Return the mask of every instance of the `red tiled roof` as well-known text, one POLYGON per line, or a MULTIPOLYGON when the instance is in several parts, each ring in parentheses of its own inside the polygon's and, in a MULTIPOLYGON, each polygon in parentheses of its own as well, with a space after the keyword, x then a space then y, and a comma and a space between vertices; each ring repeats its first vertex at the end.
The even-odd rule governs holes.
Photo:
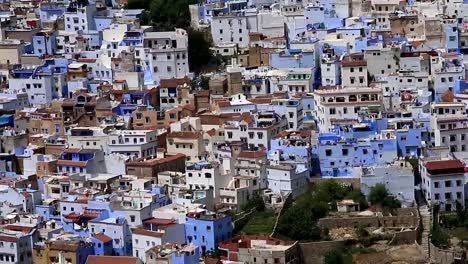
POLYGON ((219 107, 226 107, 231 106, 231 103, 228 101, 218 101, 217 103, 219 107))
POLYGON ((86 63, 92 63, 96 62, 96 59, 90 58, 80 58, 76 61, 86 63))
POLYGON ((94 234, 93 237, 105 243, 107 243, 113 240, 112 239, 112 238, 102 233, 97 233, 99 234, 94 234))
POLYGON ((18 240, 18 238, 9 236, 6 236, 0 235, 0 241, 11 242, 17 242, 18 240))
POLYGON ((176 87, 182 85, 186 83, 186 84, 190 84, 190 79, 187 77, 183 78, 177 79, 176 78, 168 79, 161 79, 160 82, 160 87, 170 88, 172 87, 176 87))
POLYGON ((176 220, 174 219, 167 219, 157 218, 151 217, 153 218, 149 218, 143 221, 143 223, 152 224, 154 224, 167 225, 176 223, 176 220))
POLYGON ((132 229, 133 234, 148 236, 155 237, 161 237, 165 234, 164 233, 158 232, 142 229, 132 229))
POLYGON ((64 150, 64 153, 77 153, 82 149, 78 148, 68 148, 64 150))
POLYGON ((272 98, 252 98, 250 99, 249 100, 249 101, 255 104, 270 104, 272 100, 272 98))
POLYGON ((241 151, 238 156, 238 158, 256 158, 265 157, 266 155, 266 154, 263 149, 261 149, 257 151, 241 151))
POLYGON ((19 225, 8 225, 3 227, 6 229, 15 231, 19 231, 27 233, 31 232, 34 228, 34 227, 23 226, 19 225))
POLYGON ((135 264, 140 263, 139 258, 135 257, 123 256, 101 256, 90 255, 87 259, 86 264, 135 264))
POLYGON ((171 132, 166 136, 169 138, 182 138, 197 139, 199 138, 202 132, 196 131, 178 131, 176 132, 171 132))
POLYGON ((57 163, 57 165, 72 166, 78 166, 82 167, 86 166, 87 162, 88 161, 80 161, 64 160, 58 160, 57 163))
POLYGON ((425 166, 427 170, 439 170, 458 169, 463 168, 464 170, 464 165, 461 161, 457 160, 442 160, 438 161, 431 161, 426 163, 425 166))
POLYGON ((212 129, 210 130, 205 132, 210 136, 212 136, 216 135, 216 129, 212 128, 214 129, 212 129))
POLYGON ((186 156, 181 153, 177 153, 172 155, 168 155, 164 158, 160 159, 157 158, 153 159, 148 159, 144 160, 142 159, 135 161, 130 161, 125 164, 128 166, 143 166, 141 167, 150 166, 154 166, 171 162, 175 161, 180 159, 181 160, 185 161, 186 156))

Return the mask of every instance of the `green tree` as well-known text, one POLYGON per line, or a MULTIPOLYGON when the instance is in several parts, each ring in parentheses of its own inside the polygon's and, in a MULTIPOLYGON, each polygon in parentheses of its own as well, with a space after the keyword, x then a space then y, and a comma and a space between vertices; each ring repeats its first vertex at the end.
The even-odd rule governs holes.
POLYGON ((376 205, 380 205, 384 207, 393 208, 397 208, 401 207, 401 203, 393 196, 389 193, 384 184, 376 184, 375 186, 371 188, 369 195, 369 200, 371 204, 376 205))
POLYGON ((437 247, 447 247, 449 244, 449 237, 438 225, 434 225, 431 231, 431 242, 437 247))
POLYGON ((189 5, 198 3, 198 0, 152 0, 150 6, 150 11, 151 23, 157 31, 167 31, 174 30, 174 28, 188 28, 190 25, 190 18, 189 5))
POLYGON ((242 207, 242 211, 250 210, 251 209, 256 208, 257 211, 264 211, 266 207, 263 199, 260 195, 259 196, 258 194, 253 197, 242 207))
POLYGON ((301 206, 294 205, 284 212, 284 213, 281 217, 277 227, 277 231, 280 235, 296 240, 319 240, 321 236, 321 230, 312 219, 312 212, 301 206))
POLYGON ((187 30, 189 50, 188 52, 189 66, 190 70, 196 73, 200 73, 202 68, 210 63, 214 59, 213 54, 210 49, 211 43, 208 37, 201 32, 190 27, 191 18, 189 9, 189 5, 198 3, 198 0, 130 0, 125 8, 132 9, 143 9, 147 11, 143 13, 142 24, 147 25, 152 25, 155 31, 172 31, 176 28, 182 28, 187 30))
POLYGON ((347 196, 346 198, 350 198, 351 199, 355 202, 359 203, 361 210, 365 209, 369 206, 368 205, 365 195, 359 190, 352 190, 347 196))
POLYGON ((189 64, 190 70, 196 73, 200 73, 203 67, 213 61, 213 53, 211 49, 210 50, 211 44, 206 35, 199 31, 189 28, 188 31, 188 42, 189 48, 188 52, 189 64))

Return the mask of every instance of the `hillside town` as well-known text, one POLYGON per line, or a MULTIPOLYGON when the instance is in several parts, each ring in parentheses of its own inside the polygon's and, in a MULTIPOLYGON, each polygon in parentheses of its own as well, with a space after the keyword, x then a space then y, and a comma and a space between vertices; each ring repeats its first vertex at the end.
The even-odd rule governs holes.
POLYGON ((349 264, 382 264, 468 263, 468 57, 468 0, 202 0, 1 0, 0 5, 0 264, 258 264, 349 264))

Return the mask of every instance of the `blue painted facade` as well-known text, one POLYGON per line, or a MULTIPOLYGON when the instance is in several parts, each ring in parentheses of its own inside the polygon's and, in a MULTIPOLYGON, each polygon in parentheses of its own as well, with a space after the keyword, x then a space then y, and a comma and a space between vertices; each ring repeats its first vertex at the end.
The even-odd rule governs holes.
POLYGON ((189 213, 187 215, 185 227, 186 235, 186 242, 191 243, 199 247, 200 247, 200 254, 205 256, 206 252, 216 250, 220 242, 232 237, 233 233, 232 220, 231 216, 214 215, 210 215, 203 213, 189 213))
POLYGON ((393 162, 397 157, 397 141, 395 137, 391 138, 379 137, 371 136, 378 133, 373 124, 364 125, 357 127, 337 127, 334 132, 320 134, 316 151, 319 158, 322 177, 341 177, 352 176, 353 172, 353 167, 360 166, 384 164, 393 162))
POLYGON ((94 246, 94 254, 100 256, 107 256, 112 255, 112 248, 113 250, 112 243, 113 245, 112 240, 110 241, 102 241, 93 236, 91 236, 91 240, 94 246))
POLYGON ((56 44, 56 33, 54 32, 47 33, 43 32, 38 32, 32 39, 32 43, 34 50, 34 54, 40 56, 47 55, 51 55, 55 54, 57 49, 56 44))
POLYGON ((175 264, 184 264, 199 263, 200 259, 200 251, 197 247, 197 249, 195 249, 194 254, 190 254, 189 252, 185 252, 185 250, 182 254, 172 253, 172 263, 175 264))

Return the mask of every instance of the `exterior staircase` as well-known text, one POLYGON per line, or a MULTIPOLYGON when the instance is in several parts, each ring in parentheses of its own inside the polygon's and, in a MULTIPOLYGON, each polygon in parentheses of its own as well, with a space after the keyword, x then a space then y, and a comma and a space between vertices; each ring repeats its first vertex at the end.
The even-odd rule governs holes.
POLYGON ((431 213, 427 205, 426 205, 419 207, 420 214, 422 222, 422 235, 421 240, 423 251, 427 259, 430 259, 430 233, 431 229, 432 221, 431 213))

